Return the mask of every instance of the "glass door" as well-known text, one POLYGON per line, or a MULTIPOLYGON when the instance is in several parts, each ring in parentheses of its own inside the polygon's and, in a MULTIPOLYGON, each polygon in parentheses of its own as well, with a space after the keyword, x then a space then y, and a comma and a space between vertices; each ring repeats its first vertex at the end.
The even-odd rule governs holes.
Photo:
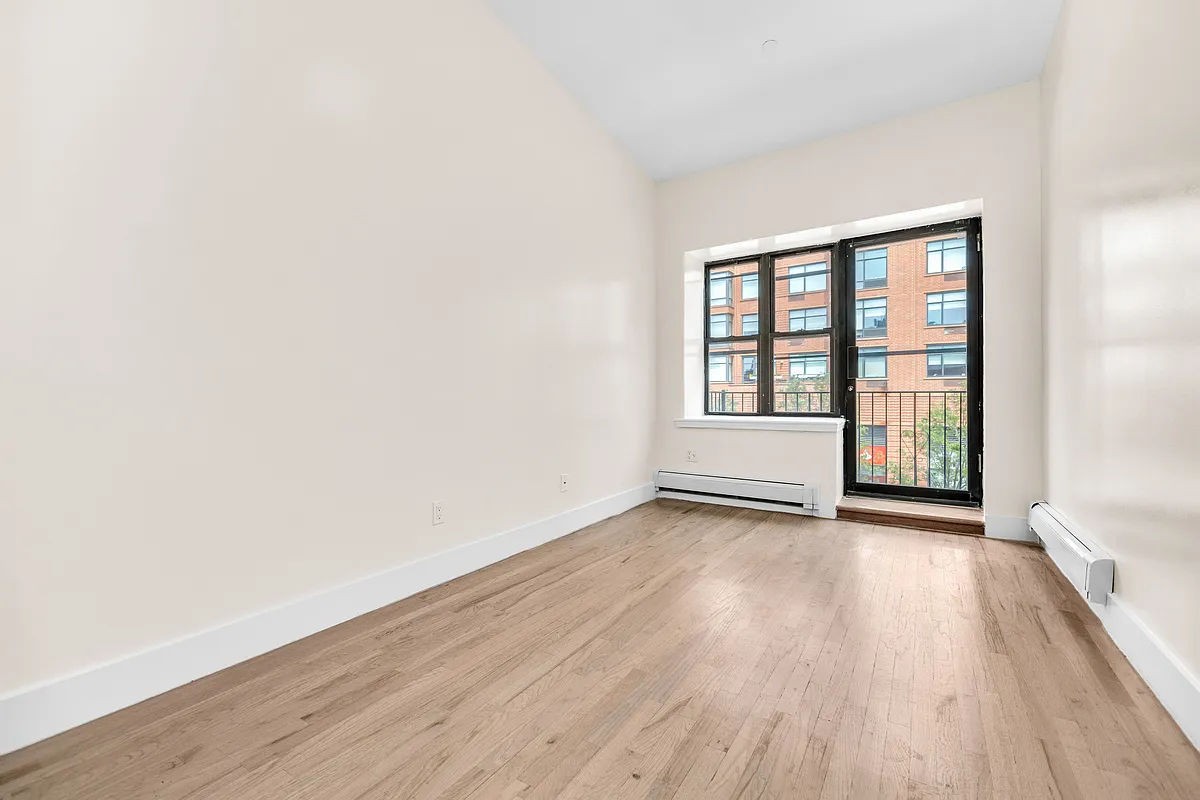
POLYGON ((843 411, 846 417, 845 476, 847 492, 905 499, 928 499, 976 504, 982 503, 982 370, 981 237, 979 219, 850 240, 843 243, 844 282, 847 288, 842 341, 847 343, 843 411))

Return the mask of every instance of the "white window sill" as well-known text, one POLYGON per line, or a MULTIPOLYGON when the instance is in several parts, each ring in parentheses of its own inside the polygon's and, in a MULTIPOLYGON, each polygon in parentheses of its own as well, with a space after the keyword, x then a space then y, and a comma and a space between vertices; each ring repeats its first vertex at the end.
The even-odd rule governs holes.
POLYGON ((718 416, 675 419, 674 423, 677 428, 705 428, 739 430, 765 430, 807 432, 824 432, 837 433, 843 430, 846 420, 841 417, 818 417, 718 416))

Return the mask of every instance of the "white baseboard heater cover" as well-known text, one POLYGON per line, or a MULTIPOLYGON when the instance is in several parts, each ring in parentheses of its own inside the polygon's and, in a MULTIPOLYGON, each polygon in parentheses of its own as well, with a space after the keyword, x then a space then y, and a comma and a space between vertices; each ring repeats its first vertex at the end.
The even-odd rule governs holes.
POLYGON ((1038 502, 1031 507, 1029 518, 1030 527, 1039 538, 1048 554, 1066 578, 1092 603, 1105 604, 1113 588, 1114 572, 1114 562, 1110 556, 1093 543, 1084 538, 1047 504, 1038 502))
POLYGON ((798 483, 782 482, 685 473, 661 470, 656 473, 656 495, 660 497, 802 514, 815 514, 817 509, 817 488, 798 483))

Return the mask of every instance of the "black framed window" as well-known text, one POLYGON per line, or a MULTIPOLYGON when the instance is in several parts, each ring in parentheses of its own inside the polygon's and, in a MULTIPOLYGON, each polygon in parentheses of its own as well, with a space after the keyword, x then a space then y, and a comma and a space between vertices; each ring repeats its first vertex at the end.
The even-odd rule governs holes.
POLYGON ((717 266, 709 266, 705 285, 706 295, 705 360, 706 414, 757 414, 763 408, 759 384, 760 344, 763 321, 758 294, 759 259, 755 258, 727 262, 717 266))
POLYGON ((709 274, 709 302, 711 306, 728 306, 732 304, 732 274, 728 272, 717 272, 709 274))
POLYGON ((887 247, 855 251, 855 289, 865 289, 882 287, 887 285, 887 247))
POLYGON ((927 250, 927 261, 926 270, 927 274, 935 274, 962 271, 966 269, 966 241, 965 236, 961 235, 954 238, 928 242, 926 246, 927 250))
POLYGON ((887 375, 887 347, 882 347, 858 348, 858 379, 885 379, 887 375))
MULTIPOLYGON (((703 279, 705 314, 703 353, 707 414, 822 415, 852 414, 857 406, 874 400, 881 412, 886 405, 884 396, 859 397, 853 380, 889 382, 859 387, 863 394, 908 391, 910 407, 912 388, 892 386, 895 382, 930 377, 961 378, 963 370, 974 376, 980 333, 972 326, 970 355, 962 360, 961 347, 941 349, 899 338, 888 327, 889 304, 902 303, 891 310, 907 321, 914 301, 919 316, 921 296, 927 297, 927 325, 961 326, 968 315, 966 291, 958 290, 923 294, 909 289, 894 303, 891 296, 870 297, 889 284, 888 270, 901 270, 899 284, 908 285, 902 276, 963 271, 974 299, 978 220, 961 221, 848 239, 834 243, 706 263, 703 279), (908 369, 891 370, 887 361, 894 356, 909 356, 916 361, 916 375, 908 369), (911 242, 904 258, 897 256, 896 242, 911 242), (921 355, 927 355, 926 374, 919 372, 921 355), (926 248, 926 265, 920 263, 921 247, 926 248)), ((978 394, 975 377, 968 388, 978 394)), ((852 458, 847 476, 855 475, 852 458)))
POLYGON ((821 292, 826 291, 828 284, 827 278, 828 272, 828 263, 824 261, 813 263, 788 266, 788 294, 802 294, 812 292, 821 292))
POLYGON ((843 291, 831 279, 835 255, 834 247, 822 246, 756 256, 751 259, 732 259, 706 265, 705 292, 706 324, 704 341, 706 414, 833 415, 837 409, 833 381, 841 368, 835 359, 834 298, 843 291))
POLYGON ((967 298, 965 290, 931 293, 927 295, 927 326, 944 326, 965 325, 967 314, 967 298))
POLYGON ((926 355, 926 378, 964 378, 967 374, 967 354, 966 343, 960 344, 928 345, 926 355))
POLYGON ((727 337, 732 335, 732 321, 733 315, 728 313, 714 314, 710 316, 710 336, 714 338, 720 338, 727 337))
POLYGON ((826 307, 822 306, 817 308, 791 309, 788 313, 788 332, 822 330, 829 327, 828 315, 826 307))
POLYGON ((869 338, 883 338, 887 336, 887 297, 857 300, 855 304, 855 317, 856 337, 860 339, 869 338))

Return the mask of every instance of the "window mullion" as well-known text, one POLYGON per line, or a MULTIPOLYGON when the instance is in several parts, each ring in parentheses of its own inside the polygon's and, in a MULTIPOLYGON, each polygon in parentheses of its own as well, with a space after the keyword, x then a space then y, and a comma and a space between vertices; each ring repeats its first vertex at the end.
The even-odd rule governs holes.
POLYGON ((764 254, 759 260, 758 277, 759 336, 757 375, 759 395, 759 414, 765 415, 773 414, 773 398, 772 389, 774 377, 774 368, 772 344, 775 328, 774 298, 775 292, 775 280, 774 259, 764 254))

